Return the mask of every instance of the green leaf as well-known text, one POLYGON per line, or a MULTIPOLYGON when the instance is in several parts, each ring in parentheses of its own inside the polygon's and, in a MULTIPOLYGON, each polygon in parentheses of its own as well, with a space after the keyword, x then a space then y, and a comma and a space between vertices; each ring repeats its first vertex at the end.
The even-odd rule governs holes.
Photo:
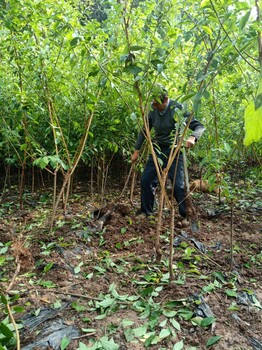
POLYGON ((77 274, 81 271, 81 267, 82 267, 84 263, 82 262, 80 262, 74 269, 74 273, 77 274))
POLYGON ((227 290, 225 291, 228 296, 233 297, 237 297, 237 292, 233 290, 227 290))
POLYGON ((174 328, 178 330, 179 332, 181 329, 180 324, 173 318, 171 319, 170 320, 170 321, 174 328))
POLYGON ((119 345, 115 343, 113 339, 109 340, 108 339, 107 337, 103 337, 101 338, 100 338, 99 342, 100 342, 104 350, 117 350, 119 349, 119 345))
POLYGON ((90 347, 87 347, 84 343, 80 342, 79 343, 79 348, 78 346, 77 350, 90 350, 90 347))
POLYGON ((218 342, 221 338, 221 336, 214 336, 210 338, 209 338, 206 345, 208 346, 206 347, 209 347, 218 342))
POLYGON ((103 308, 106 308, 112 305, 115 301, 116 300, 111 298, 107 298, 102 301, 100 302, 97 302, 97 305, 103 308))
POLYGON ((72 48, 76 47, 79 41, 79 37, 77 37, 73 38, 70 42, 70 45, 72 48))
POLYGON ((54 288, 56 287, 56 283, 55 285, 52 281, 48 280, 43 280, 39 282, 39 286, 40 285, 47 288, 54 288))
POLYGON ((145 347, 149 347, 152 343, 153 344, 154 339, 156 338, 155 333, 156 332, 151 332, 145 335, 147 339, 146 338, 145 344, 144 342, 145 347))
POLYGON ((244 118, 245 116, 245 133, 244 146, 248 146, 254 142, 258 142, 262 137, 262 106, 257 109, 255 108, 255 104, 253 100, 246 108, 244 118))
POLYGON ((209 326, 213 323, 214 323, 216 319, 212 316, 210 317, 206 317, 203 319, 202 320, 200 325, 203 327, 205 327, 209 326))
POLYGON ((19 313, 23 312, 25 310, 24 307, 20 306, 13 306, 12 309, 14 312, 19 313))
POLYGON ((163 339, 169 336, 171 333, 170 329, 166 328, 168 329, 163 329, 160 331, 159 338, 163 339))
POLYGON ((8 303, 6 297, 2 294, 0 295, 1 299, 1 301, 4 305, 8 305, 6 304, 8 303))
POLYGON ((137 75, 141 72, 142 72, 142 69, 136 65, 130 65, 126 67, 125 66, 124 71, 125 71, 130 73, 136 76, 137 75))
POLYGON ((214 272, 214 276, 220 280, 222 282, 226 282, 225 279, 224 275, 220 272, 214 272))
POLYGON ((147 326, 146 325, 142 325, 144 326, 138 327, 133 329, 133 334, 134 332, 135 337, 141 338, 142 337, 146 334, 147 330, 147 326))
POLYGON ((180 101, 182 103, 188 100, 194 96, 195 96, 195 93, 190 93, 186 95, 181 98, 180 101))
POLYGON ((193 315, 193 312, 187 309, 179 309, 178 311, 178 315, 184 319, 187 320, 191 319, 193 315))
POLYGON ((46 265, 45 266, 43 271, 46 273, 47 272, 52 268, 53 264, 53 262, 51 262, 46 265))
POLYGON ((125 320, 122 320, 121 324, 124 328, 132 326, 134 323, 133 321, 124 319, 125 320))
POLYGON ((0 333, 2 333, 7 339, 11 339, 13 337, 13 333, 11 331, 4 323, 0 323, 0 333))
POLYGON ((135 45, 130 47, 130 51, 139 51, 144 49, 146 47, 144 46, 140 46, 136 45, 138 46, 135 45))
POLYGON ((208 35, 212 36, 212 29, 210 27, 206 26, 202 26, 202 28, 208 35))
POLYGON ((177 311, 162 310, 164 311, 162 312, 164 316, 165 316, 169 318, 173 318, 177 313, 177 311))
POLYGON ((49 163, 49 159, 46 155, 45 157, 41 157, 36 159, 33 163, 34 165, 38 166, 42 169, 44 169, 49 163))
POLYGON ((250 16, 251 10, 249 10, 241 19, 239 23, 239 27, 242 31, 243 30, 247 23, 250 16))
POLYGON ((86 307, 82 305, 75 301, 71 303, 71 307, 77 311, 77 312, 81 312, 86 310, 86 307))
POLYGON ((184 346, 183 340, 181 340, 181 341, 175 344, 173 348, 173 350, 182 350, 184 346))
POLYGON ((89 329, 85 328, 81 328, 81 330, 85 333, 95 333, 97 330, 93 328, 87 328, 89 329))
POLYGON ((62 350, 66 349, 68 345, 69 345, 71 340, 67 337, 64 337, 61 342, 60 347, 61 350, 62 350))

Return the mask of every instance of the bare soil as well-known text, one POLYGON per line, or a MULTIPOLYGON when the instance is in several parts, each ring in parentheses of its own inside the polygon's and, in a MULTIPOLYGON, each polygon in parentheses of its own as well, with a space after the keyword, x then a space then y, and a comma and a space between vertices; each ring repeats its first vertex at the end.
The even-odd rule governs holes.
MULTIPOLYGON (((44 338, 42 331, 52 321, 62 321, 65 328, 76 330, 67 349, 80 349, 80 342, 91 348, 94 341, 106 337, 114 343, 100 349, 181 349, 247 350, 258 349, 262 341, 261 303, 262 299, 261 209, 253 198, 233 204, 233 210, 225 203, 218 205, 217 195, 194 193, 193 200, 200 224, 200 232, 192 233, 190 229, 179 228, 179 217, 176 213, 174 238, 187 234, 190 239, 182 239, 174 248, 173 270, 174 278, 170 282, 168 275, 170 220, 168 211, 164 211, 161 235, 162 259, 160 265, 155 262, 155 238, 157 217, 145 217, 136 214, 139 204, 139 193, 135 194, 133 206, 127 197, 115 206, 110 203, 102 207, 79 189, 79 193, 73 196, 66 216, 58 215, 54 232, 49 233, 47 221, 51 214, 49 204, 39 199, 35 202, 29 200, 22 211, 17 207, 15 194, 10 191, 2 198, 0 232, 2 247, 9 246, 8 252, 0 254, 7 259, 2 265, 0 275, 1 293, 11 297, 15 294, 20 296, 15 300, 10 299, 10 305, 23 307, 23 313, 14 313, 16 323, 25 325, 19 330, 22 349, 53 349, 52 342, 45 346, 38 346, 36 342, 44 338), (215 320, 211 326, 197 325, 197 310, 200 305, 208 306, 215 320), (56 311, 35 328, 26 326, 26 319, 39 317, 44 310, 56 311), (163 329, 172 329, 170 335, 158 338, 150 344, 149 335, 158 337, 163 329), (207 341, 214 336, 222 337, 214 345, 208 346, 207 341), (174 318, 181 326, 176 329, 169 323, 174 318), (183 340, 183 347, 173 347, 183 340), (110 302, 108 307, 103 303, 105 299, 110 302), (146 332, 140 331, 144 326, 148 327, 146 332), (197 246, 195 242, 203 243, 197 246)), ((2 311, 0 320, 4 319, 3 306, 2 311)))

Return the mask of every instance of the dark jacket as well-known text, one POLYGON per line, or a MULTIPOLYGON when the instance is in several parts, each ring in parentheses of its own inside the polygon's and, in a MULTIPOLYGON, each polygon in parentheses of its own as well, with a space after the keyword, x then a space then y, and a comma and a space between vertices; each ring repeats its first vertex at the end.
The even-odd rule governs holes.
MULTIPOLYGON (((176 124, 178 121, 176 118, 176 112, 183 109, 182 105, 176 101, 172 100, 169 100, 169 103, 165 111, 161 112, 155 109, 151 110, 148 115, 148 124, 150 131, 153 127, 155 132, 154 141, 159 145, 171 145, 173 141, 172 135, 174 137, 176 130, 176 124)), ((203 133, 205 129, 203 125, 193 117, 188 127, 194 132, 190 135, 193 136, 198 140, 203 133)), ((137 140, 135 144, 135 149, 138 150, 140 149, 145 139, 145 130, 143 127, 138 136, 137 140)), ((187 123, 187 119, 190 117, 190 113, 186 112, 183 116, 185 119, 185 123, 187 123)))

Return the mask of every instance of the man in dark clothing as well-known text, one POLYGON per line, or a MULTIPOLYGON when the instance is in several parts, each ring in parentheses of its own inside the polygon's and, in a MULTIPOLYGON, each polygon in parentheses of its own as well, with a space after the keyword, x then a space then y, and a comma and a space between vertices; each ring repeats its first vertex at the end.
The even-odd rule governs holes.
MULTIPOLYGON (((182 110, 183 106, 176 101, 169 99, 167 90, 162 87, 157 94, 153 96, 152 110, 148 113, 148 124, 150 131, 153 127, 155 132, 154 143, 154 147, 157 157, 161 159, 162 163, 161 165, 163 169, 166 167, 170 152, 170 148, 173 142, 174 136, 176 132, 176 125, 178 121, 176 117, 178 110, 182 110)), ((141 178, 141 212, 148 216, 153 214, 155 188, 158 180, 155 166, 152 155, 150 155, 141 178)), ((187 216, 185 197, 186 193, 185 189, 184 174, 183 157, 181 151, 174 160, 169 170, 168 177, 173 182, 176 171, 174 190, 174 196, 178 204, 181 217, 183 218, 182 223, 187 226, 186 216, 187 216)), ((204 127, 200 122, 193 118, 188 126, 193 132, 186 141, 185 146, 189 148, 193 147, 204 131, 204 127)), ((135 150, 131 158, 132 163, 136 162, 139 156, 139 151, 145 139, 145 129, 143 128, 139 134, 135 146, 135 150)), ((183 115, 186 124, 190 115, 188 112, 183 115)))

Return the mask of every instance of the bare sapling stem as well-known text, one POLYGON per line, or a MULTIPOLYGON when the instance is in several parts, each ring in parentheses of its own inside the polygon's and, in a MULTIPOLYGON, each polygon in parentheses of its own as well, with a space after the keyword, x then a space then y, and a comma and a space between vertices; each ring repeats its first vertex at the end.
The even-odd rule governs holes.
MULTIPOLYGON (((169 247, 169 267, 168 265, 169 271, 169 280, 170 282, 175 279, 174 278, 173 266, 174 248, 173 246, 174 242, 174 222, 175 210, 174 206, 172 206, 171 213, 171 221, 170 230, 169 247)), ((172 204, 173 200, 173 198, 171 202, 172 204)))
POLYGON ((234 265, 233 256, 233 200, 231 200, 231 219, 230 236, 230 263, 231 271, 232 271, 234 266, 232 265, 234 265))

